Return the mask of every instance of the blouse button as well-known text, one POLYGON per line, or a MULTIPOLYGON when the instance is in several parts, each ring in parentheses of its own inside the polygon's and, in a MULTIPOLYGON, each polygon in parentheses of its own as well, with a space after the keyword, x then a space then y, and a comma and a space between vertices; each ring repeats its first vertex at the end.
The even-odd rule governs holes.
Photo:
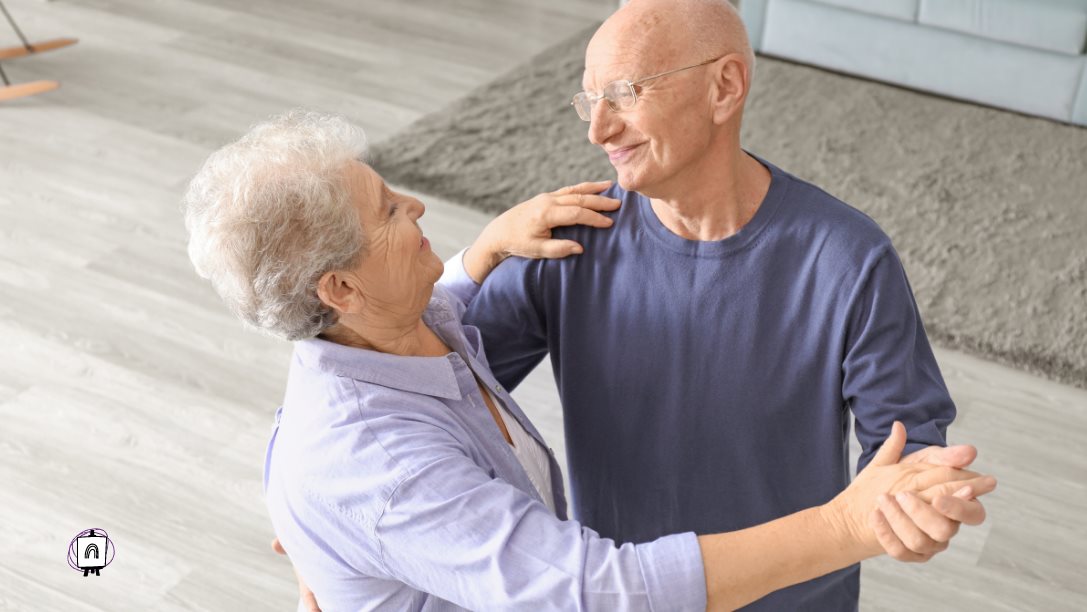
POLYGON ((501 385, 497 385, 497 383, 494 388, 494 389, 496 393, 500 393, 502 392, 502 388, 501 385))

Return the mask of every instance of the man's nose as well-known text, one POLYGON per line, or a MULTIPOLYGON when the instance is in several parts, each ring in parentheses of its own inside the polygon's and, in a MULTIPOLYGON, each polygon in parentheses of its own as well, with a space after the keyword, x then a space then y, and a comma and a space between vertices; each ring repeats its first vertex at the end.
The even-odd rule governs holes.
POLYGON ((596 102, 592 107, 590 118, 590 124, 588 132, 588 138, 591 143, 597 145, 601 145, 618 132, 622 123, 618 116, 610 107, 607 100, 601 99, 596 102))
POLYGON ((424 215, 426 209, 424 204, 419 200, 415 198, 411 198, 409 209, 410 214, 412 215, 414 219, 418 219, 424 215))

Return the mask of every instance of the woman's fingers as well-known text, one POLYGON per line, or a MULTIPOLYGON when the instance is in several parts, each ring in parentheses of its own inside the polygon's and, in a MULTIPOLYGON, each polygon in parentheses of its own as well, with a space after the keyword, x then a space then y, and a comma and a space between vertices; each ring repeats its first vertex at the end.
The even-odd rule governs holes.
POLYGON ((614 223, 613 219, 593 210, 574 206, 562 206, 549 209, 546 213, 545 220, 550 227, 565 226, 578 224, 601 228, 608 228, 614 223))
POLYGON ((555 198, 556 204, 566 207, 572 207, 574 206, 596 210, 611 211, 618 209, 621 203, 620 200, 595 194, 569 194, 567 195, 561 195, 555 198))
POLYGON ((537 252, 531 256, 542 258, 553 259, 563 258, 570 255, 574 255, 582 253, 583 249, 579 243, 571 240, 548 239, 541 242, 537 245, 537 252))
POLYGON ((575 241, 551 239, 551 229, 562 226, 581 225, 598 228, 609 228, 615 223, 612 218, 600 213, 617 210, 621 204, 619 200, 596 195, 610 185, 612 181, 599 181, 582 183, 564 188, 549 194, 542 194, 509 210, 490 223, 485 231, 492 244, 502 243, 501 249, 504 256, 512 255, 536 258, 561 258, 583 252, 583 248, 575 241))
POLYGON ((905 546, 894 532, 886 518, 879 508, 871 510, 869 523, 875 534, 879 543, 889 556, 897 560, 905 562, 925 562, 932 556, 914 552, 905 546))
POLYGON ((581 194, 596 194, 610 187, 613 181, 609 180, 584 182, 575 185, 567 186, 553 192, 554 195, 581 194))
MULTIPOLYGON (((897 500, 886 494, 881 494, 878 499, 878 506, 894 533, 906 548, 916 553, 932 555, 946 549, 948 541, 939 541, 928 535, 899 504, 897 500)), ((911 506, 911 511, 917 511, 917 507, 911 506)), ((904 497, 903 501, 908 504, 908 498, 904 497)))
MULTIPOLYGON (((300 604, 299 609, 303 609, 309 612, 321 612, 320 608, 317 602, 314 594, 305 583, 300 575, 292 566, 298 583, 300 596, 300 604)), ((277 536, 271 544, 273 550, 277 553, 282 555, 286 555, 286 551, 282 546, 277 536)))
POLYGON ((300 593, 300 599, 304 606, 303 608, 308 612, 322 612, 313 592, 306 586, 300 577, 298 578, 300 593))

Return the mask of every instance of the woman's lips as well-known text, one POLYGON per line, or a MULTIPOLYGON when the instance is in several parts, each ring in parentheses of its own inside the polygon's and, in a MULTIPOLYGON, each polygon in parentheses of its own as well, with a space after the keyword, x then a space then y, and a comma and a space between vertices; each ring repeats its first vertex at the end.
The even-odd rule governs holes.
POLYGON ((430 248, 430 243, 428 239, 424 236, 423 238, 422 236, 420 250, 425 250, 429 248, 430 248))

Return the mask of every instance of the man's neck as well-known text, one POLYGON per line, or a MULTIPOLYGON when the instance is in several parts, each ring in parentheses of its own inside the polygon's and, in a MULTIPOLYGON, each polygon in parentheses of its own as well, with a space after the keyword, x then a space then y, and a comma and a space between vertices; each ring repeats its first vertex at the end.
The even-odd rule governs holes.
POLYGON ((722 240, 739 232, 755 215, 769 189, 771 177, 769 171, 759 162, 738 148, 737 153, 721 163, 703 164, 707 169, 700 178, 688 179, 676 188, 674 194, 651 198, 651 207, 664 226, 676 235, 689 240, 706 241, 722 240))

